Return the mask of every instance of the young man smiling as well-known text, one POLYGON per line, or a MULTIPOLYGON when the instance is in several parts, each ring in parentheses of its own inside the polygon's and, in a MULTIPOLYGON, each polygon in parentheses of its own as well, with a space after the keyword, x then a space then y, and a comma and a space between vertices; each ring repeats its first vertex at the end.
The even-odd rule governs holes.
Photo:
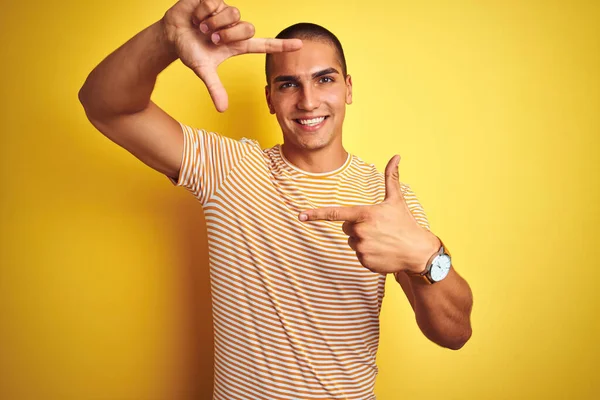
POLYGON ((301 50, 285 54, 282 58, 275 54, 266 56, 266 75, 267 79, 266 96, 270 112, 276 116, 283 133, 284 140, 283 151, 288 160, 301 169, 311 172, 324 172, 333 170, 343 164, 347 157, 342 142, 342 127, 345 115, 346 104, 352 104, 352 85, 351 76, 347 74, 342 48, 336 37, 324 29, 310 24, 297 24, 281 32, 278 38, 289 38, 301 36, 304 45, 301 50))
POLYGON ((180 186, 186 187, 204 206, 208 232, 215 343, 215 399, 372 399, 377 368, 375 360, 379 338, 379 315, 387 273, 394 273, 414 310, 418 326, 429 339, 442 346, 459 350, 471 335, 470 317, 472 298, 468 283, 456 273, 446 248, 429 229, 426 216, 409 186, 399 181, 397 155, 390 160, 384 174, 343 149, 342 128, 346 105, 352 102, 352 84, 340 42, 327 29, 311 24, 298 24, 284 30, 276 39, 256 39, 253 26, 240 20, 240 12, 218 0, 180 0, 158 22, 145 29, 105 59, 91 73, 79 94, 89 120, 105 135, 180 186), (283 132, 283 144, 263 150, 256 141, 245 139, 239 141, 178 123, 150 100, 157 75, 178 58, 204 81, 218 111, 225 111, 228 99, 216 73, 217 66, 229 57, 250 52, 266 53, 266 97, 271 114, 275 114, 283 132))

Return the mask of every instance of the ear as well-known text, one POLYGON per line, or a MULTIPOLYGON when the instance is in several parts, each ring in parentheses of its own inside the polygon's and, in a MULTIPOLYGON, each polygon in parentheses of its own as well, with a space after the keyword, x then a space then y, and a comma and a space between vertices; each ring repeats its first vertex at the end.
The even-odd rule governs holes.
POLYGON ((348 74, 346 77, 346 85, 347 89, 346 96, 346 104, 352 104, 352 79, 350 75, 348 74))
POLYGON ((266 85, 265 88, 265 93, 267 104, 269 108, 270 114, 275 114, 275 111, 273 106, 271 102, 270 89, 269 85, 266 85))

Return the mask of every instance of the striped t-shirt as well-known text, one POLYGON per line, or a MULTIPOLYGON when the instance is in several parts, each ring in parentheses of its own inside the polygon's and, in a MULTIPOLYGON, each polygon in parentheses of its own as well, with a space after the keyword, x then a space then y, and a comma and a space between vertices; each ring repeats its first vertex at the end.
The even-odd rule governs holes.
MULTIPOLYGON (((187 188, 201 203, 204 210, 208 234, 215 354, 213 400, 334 399, 373 400, 375 379, 378 371, 376 360, 379 337, 379 315, 384 294, 385 274, 375 273, 361 265, 341 228, 342 222, 320 221, 300 222, 297 215, 304 210, 321 207, 379 204, 385 196, 384 175, 354 155, 349 155, 342 167, 327 173, 310 173, 300 170, 285 159, 280 145, 263 150, 256 141, 245 138, 239 141, 181 124, 184 134, 184 150, 179 179, 174 184, 187 188)), ((406 200, 418 223, 428 228, 426 216, 408 185, 400 184, 406 200)))

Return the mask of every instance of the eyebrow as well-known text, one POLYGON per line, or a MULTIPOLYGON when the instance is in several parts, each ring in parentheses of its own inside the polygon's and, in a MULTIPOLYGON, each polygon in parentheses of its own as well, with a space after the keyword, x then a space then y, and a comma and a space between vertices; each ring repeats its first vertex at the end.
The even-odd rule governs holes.
MULTIPOLYGON (((283 76, 278 76, 274 79, 273 83, 280 82, 292 81, 296 82, 301 80, 299 76, 291 75, 281 75, 283 76)), ((328 68, 323 70, 316 72, 312 74, 312 79, 314 79, 320 77, 324 75, 333 74, 339 74, 339 72, 334 68, 328 68)))

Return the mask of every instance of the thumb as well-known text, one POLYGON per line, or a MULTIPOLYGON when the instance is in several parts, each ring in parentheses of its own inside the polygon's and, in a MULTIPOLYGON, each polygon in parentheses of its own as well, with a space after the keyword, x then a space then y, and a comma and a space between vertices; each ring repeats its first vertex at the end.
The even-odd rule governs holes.
POLYGON ((199 78, 204 82, 207 88, 213 102, 218 112, 224 112, 228 107, 228 96, 226 90, 221 82, 216 70, 211 68, 209 69, 198 68, 193 70, 199 78))
POLYGON ((388 163, 385 170, 385 189, 386 189, 384 201, 396 200, 400 199, 402 195, 400 186, 399 173, 399 163, 401 158, 400 155, 395 155, 388 163))

